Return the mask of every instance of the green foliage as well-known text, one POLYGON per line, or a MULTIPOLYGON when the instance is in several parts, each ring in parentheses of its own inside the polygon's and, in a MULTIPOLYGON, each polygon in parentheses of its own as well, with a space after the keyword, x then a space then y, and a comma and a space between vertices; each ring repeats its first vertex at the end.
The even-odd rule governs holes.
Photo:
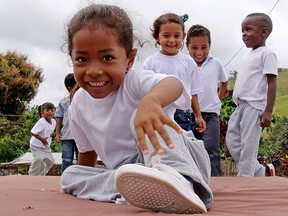
POLYGON ((229 120, 229 119, 231 115, 235 109, 236 108, 236 104, 233 101, 231 96, 229 97, 227 97, 222 100, 222 107, 220 111, 220 117, 226 119, 224 120, 229 120))
POLYGON ((277 87, 277 97, 275 102, 274 111, 276 113, 280 115, 288 116, 288 69, 280 68, 278 70, 277 87))
POLYGON ((288 154, 288 118, 284 116, 277 116, 277 119, 275 120, 274 127, 268 132, 269 136, 268 136, 266 145, 271 147, 272 151, 269 153, 281 150, 282 157, 288 154))
POLYGON ((4 114, 13 115, 22 115, 26 108, 26 106, 35 96, 37 92, 38 88, 40 84, 43 80, 42 70, 36 67, 28 61, 27 56, 18 54, 14 52, 8 51, 5 55, 0 52, 0 113, 4 114))
POLYGON ((25 125, 25 122, 24 122, 20 119, 16 121, 11 121, 4 117, 0 117, 0 129, 1 133, 0 140, 0 162, 8 162, 14 159, 20 155, 26 152, 29 148, 29 132, 27 135, 27 128, 23 125, 25 125))
MULTIPOLYGON (((12 120, 8 119, 4 116, 0 116, 0 162, 9 162, 15 159, 25 153, 29 152, 30 146, 29 148, 29 143, 31 136, 30 131, 35 124, 39 118, 38 111, 38 106, 34 106, 31 110, 25 112, 24 116, 20 116, 17 120, 12 120)), ((61 145, 55 143, 55 136, 52 143, 51 148, 52 152, 61 152, 61 145)))

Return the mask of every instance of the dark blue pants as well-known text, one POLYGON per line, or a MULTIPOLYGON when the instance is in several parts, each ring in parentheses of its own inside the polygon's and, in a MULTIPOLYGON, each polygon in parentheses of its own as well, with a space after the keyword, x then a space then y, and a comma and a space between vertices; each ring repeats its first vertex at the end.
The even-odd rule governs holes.
POLYGON ((192 116, 192 120, 191 129, 197 139, 203 140, 205 148, 208 153, 210 159, 211 165, 211 176, 221 176, 222 174, 221 164, 220 151, 220 122, 219 117, 217 113, 211 113, 201 112, 202 116, 206 123, 206 129, 204 133, 199 133, 196 129, 197 126, 195 120, 193 113, 192 116))
POLYGON ((74 155, 75 153, 76 155, 76 159, 78 159, 78 150, 76 144, 76 143, 73 139, 71 140, 62 140, 62 161, 61 172, 63 173, 66 168, 72 165, 73 165, 74 155))
POLYGON ((188 109, 187 111, 177 109, 175 113, 174 114, 174 119, 182 129, 187 131, 191 130, 191 113, 188 109))

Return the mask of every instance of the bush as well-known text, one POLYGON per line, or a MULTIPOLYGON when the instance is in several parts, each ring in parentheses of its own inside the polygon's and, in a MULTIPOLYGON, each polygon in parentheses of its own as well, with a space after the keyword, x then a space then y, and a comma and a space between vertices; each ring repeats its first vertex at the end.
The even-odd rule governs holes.
POLYGON ((264 165, 268 163, 272 163, 275 167, 276 173, 276 175, 283 176, 283 168, 281 158, 284 158, 288 153, 288 118, 284 116, 274 115, 273 116, 273 123, 270 127, 266 128, 266 132, 267 132, 266 138, 261 137, 259 148, 259 155, 258 159, 260 163, 264 165))
MULTIPOLYGON (((26 111, 24 116, 18 116, 18 120, 8 120, 4 115, 0 116, 0 162, 9 162, 15 159, 25 153, 30 151, 29 140, 30 142, 31 135, 30 131, 35 124, 39 118, 38 111, 38 106, 34 106, 31 110, 26 111)), ((61 145, 55 143, 55 135, 52 142, 51 147, 52 152, 61 152, 61 145)))

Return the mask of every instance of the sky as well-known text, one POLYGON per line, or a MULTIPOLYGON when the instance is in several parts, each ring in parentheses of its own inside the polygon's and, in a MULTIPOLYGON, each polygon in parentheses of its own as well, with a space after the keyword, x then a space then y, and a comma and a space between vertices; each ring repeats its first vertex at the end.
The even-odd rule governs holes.
MULTIPOLYGON (((243 57, 250 50, 244 46, 242 41, 241 24, 246 15, 256 12, 268 13, 273 22, 273 30, 265 44, 276 53, 279 64, 279 68, 288 68, 288 42, 287 38, 288 32, 288 0, 243 0, 239 1, 225 0, 115 0, 7 0, 1 0, 0 7, 0 52, 4 54, 9 50, 26 55, 29 62, 43 70, 44 80, 40 85, 36 97, 31 101, 30 106, 38 105, 48 101, 52 102, 57 106, 60 99, 67 95, 67 91, 64 85, 64 79, 67 74, 73 72, 70 59, 69 57, 61 47, 64 43, 66 26, 70 19, 77 11, 91 3, 109 4, 116 5, 123 8, 129 15, 134 25, 136 35, 142 39, 150 41, 150 45, 138 49, 138 58, 134 64, 134 68, 141 67, 144 59, 148 56, 157 51, 154 45, 155 41, 152 38, 150 28, 154 20, 159 16, 170 11, 179 15, 188 14, 189 18, 185 23, 186 32, 193 24, 200 24, 206 26, 211 32, 211 37, 212 41, 210 53, 221 60, 227 73, 234 70, 238 70, 243 57)), ((182 51, 188 53, 185 46, 182 51)))

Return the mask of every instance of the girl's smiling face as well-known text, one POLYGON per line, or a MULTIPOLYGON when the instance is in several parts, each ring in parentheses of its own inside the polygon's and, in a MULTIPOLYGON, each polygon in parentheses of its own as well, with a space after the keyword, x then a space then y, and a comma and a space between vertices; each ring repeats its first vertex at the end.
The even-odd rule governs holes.
POLYGON ((159 37, 158 35, 157 41, 161 46, 162 49, 161 52, 162 53, 166 55, 176 55, 181 47, 182 45, 182 43, 186 35, 183 31, 183 27, 179 24, 171 22, 171 23, 162 24, 160 28, 159 37))
POLYGON ((119 88, 124 78, 126 73, 132 66, 136 52, 131 52, 128 59, 125 49, 118 41, 116 32, 110 29, 100 26, 96 28, 91 28, 85 27, 76 32, 72 39, 72 44, 71 57, 73 65, 75 78, 79 86, 85 90, 94 98, 104 98, 114 91, 119 88))

